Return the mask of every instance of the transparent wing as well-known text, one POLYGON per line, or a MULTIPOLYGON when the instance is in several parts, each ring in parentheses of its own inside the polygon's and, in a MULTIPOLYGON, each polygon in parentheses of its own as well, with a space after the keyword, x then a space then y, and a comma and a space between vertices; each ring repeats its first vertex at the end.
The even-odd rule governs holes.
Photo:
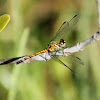
POLYGON ((73 55, 69 55, 71 56, 67 56, 70 58, 70 62, 74 63, 78 63, 79 64, 84 65, 84 62, 78 57, 73 55))
POLYGON ((78 75, 77 73, 70 68, 71 67, 75 68, 75 66, 79 66, 84 65, 84 63, 80 58, 73 55, 72 55, 65 57, 56 57, 56 56, 55 54, 53 59, 58 62, 65 66, 75 74, 78 75), (70 66, 70 67, 69 68, 69 66, 70 66))
POLYGON ((72 72, 76 75, 79 76, 76 72, 71 69, 71 68, 58 58, 56 57, 53 59, 66 67, 72 72))
POLYGON ((79 19, 79 15, 78 14, 74 16, 69 22, 65 21, 61 26, 56 34, 52 39, 50 42, 52 41, 56 41, 56 40, 60 41, 60 39, 64 39, 64 37, 66 37, 67 32, 72 29, 73 29, 73 28, 77 23, 79 19))

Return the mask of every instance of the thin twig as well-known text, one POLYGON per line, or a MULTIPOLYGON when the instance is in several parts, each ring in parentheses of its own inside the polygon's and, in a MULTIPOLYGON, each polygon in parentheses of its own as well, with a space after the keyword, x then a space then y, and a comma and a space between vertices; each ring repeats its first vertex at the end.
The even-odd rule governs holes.
POLYGON ((97 8, 98 18, 99 30, 99 34, 100 32, 100 0, 97 0, 97 8))
MULTIPOLYGON (((97 32, 89 38, 79 43, 78 43, 75 45, 71 47, 63 48, 65 49, 54 52, 49 52, 51 53, 46 52, 36 55, 32 57, 25 62, 23 63, 28 63, 32 61, 46 61, 52 59, 53 56, 59 57, 60 56, 68 56, 73 53, 81 51, 88 45, 94 41, 100 40, 100 36, 99 32, 97 32)), ((0 59, 0 65, 7 64, 12 64, 12 63, 16 64, 16 62, 26 57, 27 56, 23 56, 21 57, 17 58, 19 57, 15 58, 17 57, 14 58, 2 59, 0 59)))

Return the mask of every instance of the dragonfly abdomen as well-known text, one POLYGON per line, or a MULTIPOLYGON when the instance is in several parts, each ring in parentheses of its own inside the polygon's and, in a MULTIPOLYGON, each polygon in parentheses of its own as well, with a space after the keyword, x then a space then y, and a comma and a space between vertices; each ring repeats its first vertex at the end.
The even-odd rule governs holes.
POLYGON ((48 50, 46 49, 44 49, 36 53, 26 57, 21 60, 17 61, 16 64, 24 63, 27 59, 28 60, 33 57, 39 54, 46 52, 48 52, 48 50))

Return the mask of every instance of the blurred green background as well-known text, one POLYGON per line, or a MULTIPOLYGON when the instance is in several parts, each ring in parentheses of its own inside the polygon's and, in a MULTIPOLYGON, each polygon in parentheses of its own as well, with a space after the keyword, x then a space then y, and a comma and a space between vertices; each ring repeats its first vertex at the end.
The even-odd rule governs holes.
MULTIPOLYGON (((45 48, 50 40, 55 34, 61 25, 65 20, 69 21, 74 15, 78 13, 80 15, 80 19, 77 25, 72 32, 74 35, 70 34, 67 41, 70 45, 75 44, 88 38, 98 30, 97 9, 95 0, 40 0, 0 0, 0 16, 6 13, 10 15, 11 17, 10 21, 4 30, 0 34, 0 59, 15 57, 32 54, 41 50, 45 48)), ((32 62, 28 64, 13 65, 8 65, 0 66, 0 100, 100 100, 100 71, 100 51, 99 53, 100 47, 100 42, 94 42, 83 50, 82 52, 74 53, 84 61, 84 66, 77 65, 77 63, 70 67, 80 75, 80 77, 73 75, 71 71, 64 66, 52 60, 45 62, 40 61, 32 62)))

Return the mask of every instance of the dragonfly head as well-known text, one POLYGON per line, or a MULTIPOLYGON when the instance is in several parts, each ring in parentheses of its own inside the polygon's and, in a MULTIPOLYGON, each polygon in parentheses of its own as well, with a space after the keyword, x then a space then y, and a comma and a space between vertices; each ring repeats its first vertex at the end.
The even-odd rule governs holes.
POLYGON ((65 47, 66 43, 62 38, 59 43, 60 47, 65 47))

